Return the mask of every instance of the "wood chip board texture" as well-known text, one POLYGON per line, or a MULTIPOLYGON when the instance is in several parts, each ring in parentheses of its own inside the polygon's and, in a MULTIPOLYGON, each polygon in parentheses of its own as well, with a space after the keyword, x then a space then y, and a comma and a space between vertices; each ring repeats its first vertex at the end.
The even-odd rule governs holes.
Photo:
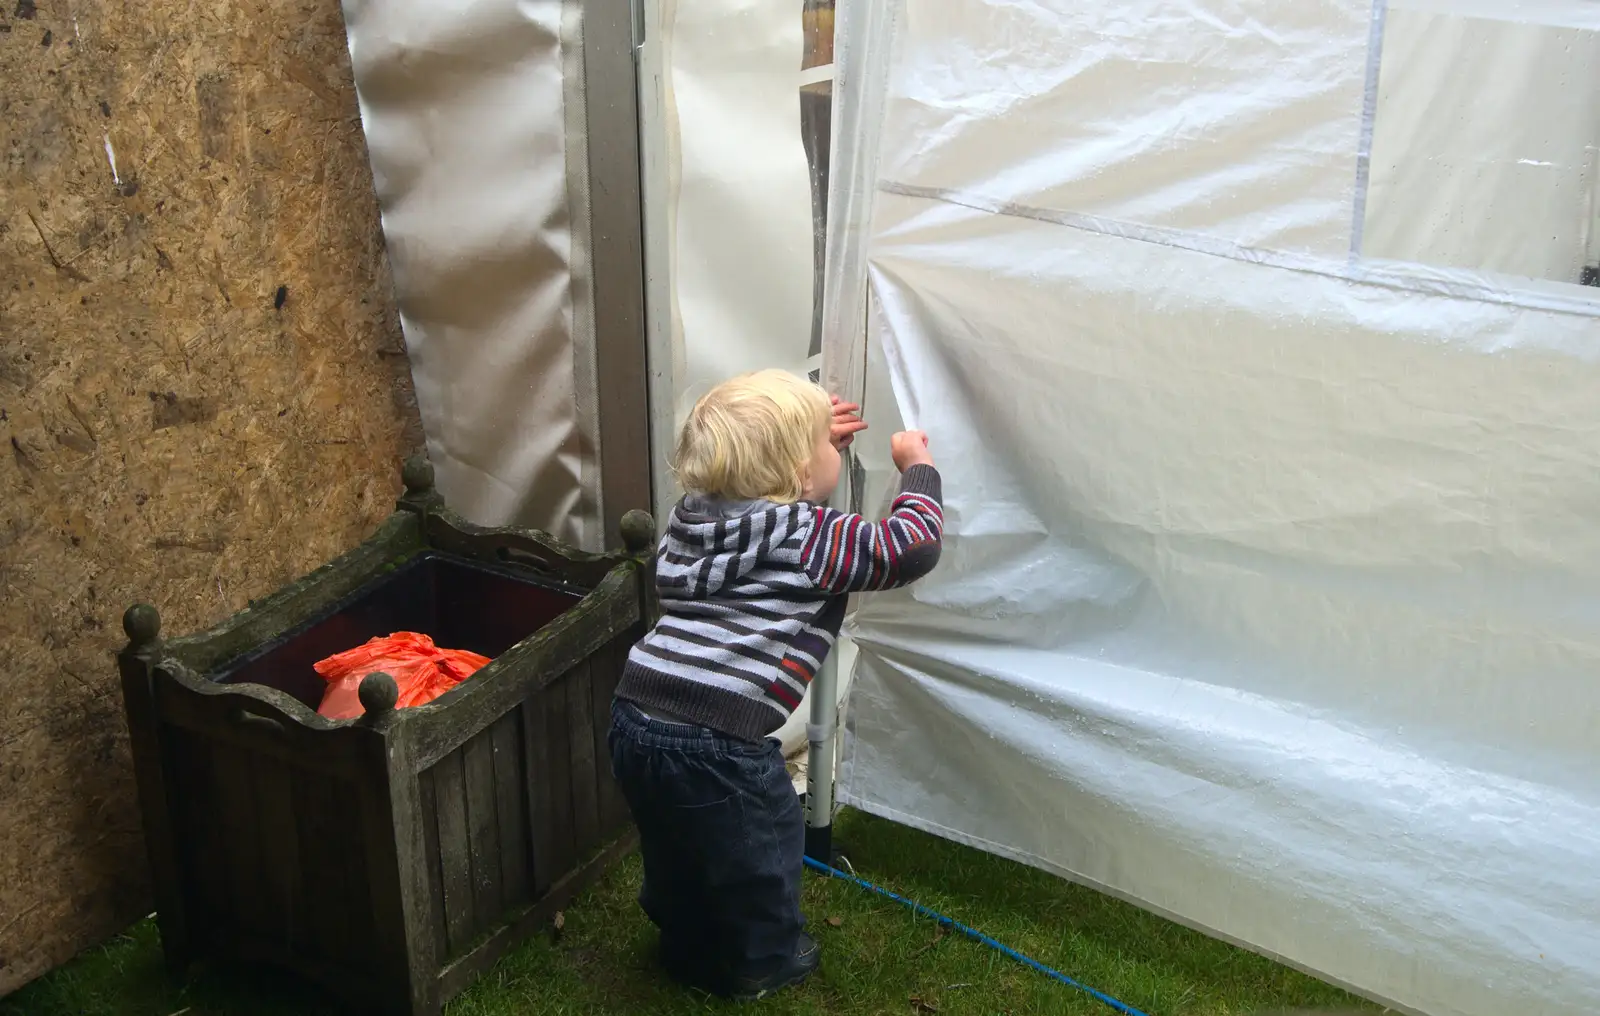
POLYGON ((206 627, 355 544, 392 510, 402 457, 420 441, 337 0, 0 0, 0 451, 0 996, 148 912, 147 875, 114 662, 122 609, 145 598, 159 606, 170 634, 206 627))

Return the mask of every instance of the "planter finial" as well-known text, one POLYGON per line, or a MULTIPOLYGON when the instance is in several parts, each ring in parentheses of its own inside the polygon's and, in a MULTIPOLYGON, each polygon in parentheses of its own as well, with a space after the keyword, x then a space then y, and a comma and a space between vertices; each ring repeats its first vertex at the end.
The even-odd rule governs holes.
POLYGON ((647 512, 635 509, 625 513, 620 522, 620 531, 625 546, 629 553, 635 555, 644 554, 651 549, 656 537, 656 526, 653 517, 647 512))
POLYGON ((390 675, 380 672, 375 672, 363 677, 358 689, 358 696, 367 717, 375 719, 395 709, 398 699, 399 691, 396 681, 390 675))
POLYGON ((433 490, 435 481, 434 469, 425 454, 420 453, 407 458, 402 469, 402 481, 408 493, 414 495, 426 494, 433 490))
POLYGON ((123 628, 130 641, 131 648, 138 649, 150 645, 158 639, 161 626, 159 614, 156 608, 148 604, 137 604, 128 608, 123 617, 123 628))

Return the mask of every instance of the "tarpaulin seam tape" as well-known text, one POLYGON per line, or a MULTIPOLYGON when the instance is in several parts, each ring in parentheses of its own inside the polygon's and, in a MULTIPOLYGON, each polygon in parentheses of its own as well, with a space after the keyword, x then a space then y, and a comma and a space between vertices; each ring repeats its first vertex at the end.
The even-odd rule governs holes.
POLYGON ((949 204, 991 214, 1050 223, 1090 233, 1331 278, 1357 284, 1428 295, 1587 318, 1600 318, 1600 296, 1592 298, 1504 288, 1458 277, 1449 279, 1450 271, 1425 265, 1364 259, 1352 262, 1284 251, 1250 247, 1220 238, 1001 200, 965 191, 882 181, 879 192, 949 204), (1424 277, 1406 267, 1431 272, 1433 277, 1424 277))
POLYGON ((1370 175, 1371 153, 1375 126, 1387 7, 1387 0, 1373 0, 1368 43, 1368 54, 1357 156, 1349 257, 1353 261, 1360 256, 1363 240, 1370 175))

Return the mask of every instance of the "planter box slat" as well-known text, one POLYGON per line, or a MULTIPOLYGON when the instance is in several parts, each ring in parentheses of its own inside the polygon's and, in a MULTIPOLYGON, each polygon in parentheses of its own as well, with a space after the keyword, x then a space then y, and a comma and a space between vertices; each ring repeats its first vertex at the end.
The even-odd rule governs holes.
POLYGON ((468 741, 460 751, 467 804, 469 858, 471 869, 471 889, 473 912, 484 920, 501 913, 505 905, 501 892, 502 878, 499 831, 494 780, 493 735, 491 726, 468 741))
POLYGON ((560 681, 547 688, 543 706, 544 736, 547 743, 546 771, 548 779, 544 780, 550 800, 547 831, 549 835, 548 852, 543 858, 535 857, 536 872, 542 867, 541 878, 544 885, 552 885, 577 863, 574 811, 571 787, 571 760, 567 703, 569 682, 560 681))
MULTIPOLYGON (((549 891, 554 881, 551 871, 551 862, 555 854, 556 829, 560 828, 556 819, 555 794, 552 780, 536 780, 527 782, 525 788, 530 831, 530 874, 533 894, 536 899, 549 891)), ((524 756, 529 771, 549 773, 555 756, 547 730, 547 717, 556 689, 551 686, 544 694, 527 699, 519 708, 524 756)))
POLYGON ((225 908, 219 908, 219 915, 231 916, 237 929, 244 933, 261 934, 267 931, 259 837, 260 825, 254 807, 250 773, 252 759, 249 753, 229 743, 214 743, 210 759, 216 777, 215 796, 209 802, 215 810, 210 815, 197 811, 195 821, 216 824, 222 833, 218 863, 222 866, 227 893, 225 908))
MULTIPOLYGON (((429 898, 441 902, 432 912, 432 923, 429 932, 436 941, 448 944, 450 940, 450 925, 447 911, 443 863, 441 857, 440 817, 436 770, 429 770, 418 775, 419 798, 423 816, 424 838, 423 864, 428 881, 429 898)), ((454 891, 459 896, 460 889, 454 891)))
POLYGON ((596 755, 592 730, 594 725, 591 697, 591 674, 589 665, 585 663, 570 670, 563 682, 567 685, 567 717, 573 823, 574 852, 581 857, 598 847, 599 825, 596 755))
POLYGON ((311 944, 305 904, 306 895, 302 873, 305 866, 317 864, 318 854, 302 855, 297 831, 304 801, 297 798, 297 787, 317 782, 317 775, 303 770, 296 772, 290 765, 265 754, 257 754, 251 759, 255 810, 259 832, 257 843, 259 854, 260 890, 264 903, 265 930, 274 940, 285 941, 291 950, 307 953, 311 944))
POLYGON ((610 775, 610 750, 607 742, 611 719, 611 706, 632 641, 625 638, 614 640, 593 656, 591 701, 595 750, 600 774, 597 786, 599 821, 602 828, 612 828, 629 822, 629 812, 620 787, 610 775))
POLYGON ((500 884, 506 908, 521 907, 530 903, 531 867, 530 839, 525 788, 529 771, 523 752, 522 715, 521 710, 512 710, 496 722, 492 730, 493 777, 495 806, 499 836, 500 884))
POLYGON ((447 932, 448 955, 453 956, 464 950, 471 942, 476 924, 472 879, 465 778, 459 750, 438 761, 422 778, 432 777, 438 810, 436 818, 439 846, 439 861, 443 875, 443 910, 447 932))
POLYGON ((354 908, 348 883, 350 877, 345 853, 352 838, 339 821, 338 803, 349 799, 350 785, 347 781, 324 779, 310 782, 304 789, 304 820, 297 825, 302 862, 300 867, 304 889, 304 918, 310 934, 310 952, 328 957, 331 962, 353 965, 356 958, 351 949, 349 914, 354 908), (315 858, 314 863, 305 863, 305 858, 315 858))
POLYGON ((627 651, 643 632, 653 523, 640 512, 625 519, 626 554, 583 555, 540 533, 474 527, 447 510, 431 488, 431 472, 413 462, 406 470, 407 493, 394 516, 365 544, 204 633, 163 642, 153 608, 132 607, 124 620, 131 641, 119 660, 164 949, 174 972, 213 951, 287 968, 320 982, 361 1010, 431 1016, 625 851, 632 838, 604 745, 611 701, 627 651), (372 637, 398 630, 427 631, 441 645, 491 655, 492 662, 431 704, 396 711, 393 681, 369 675, 360 686, 367 714, 354 720, 328 721, 314 711, 325 684, 311 664, 372 637))

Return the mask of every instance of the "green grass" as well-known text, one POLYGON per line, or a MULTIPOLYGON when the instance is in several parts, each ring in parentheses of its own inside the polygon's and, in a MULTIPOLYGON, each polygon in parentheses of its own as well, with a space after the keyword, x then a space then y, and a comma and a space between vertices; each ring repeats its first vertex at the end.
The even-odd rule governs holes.
MULTIPOLYGON (((1234 1016, 1293 1008, 1354 1010, 1369 1008, 1325 984, 1052 876, 860 814, 845 813, 836 832, 860 875, 961 921, 1153 1016, 1234 1016)), ((881 1013, 1110 1014, 1104 1005, 961 936, 938 934, 934 923, 854 885, 808 876, 805 899, 813 930, 824 947, 823 971, 810 984, 760 1005, 766 1013, 876 1014, 881 1013)), ((543 934, 512 955, 447 1010, 450 1016, 552 1016, 556 1014, 703 1013, 735 1008, 673 986, 652 967, 654 933, 634 904, 641 868, 633 856, 567 910, 562 935, 543 934)), ((326 999, 271 975, 213 971, 180 988, 164 980, 156 931, 148 923, 0 1003, 0 1016, 310 1016, 340 1012, 326 999)))

